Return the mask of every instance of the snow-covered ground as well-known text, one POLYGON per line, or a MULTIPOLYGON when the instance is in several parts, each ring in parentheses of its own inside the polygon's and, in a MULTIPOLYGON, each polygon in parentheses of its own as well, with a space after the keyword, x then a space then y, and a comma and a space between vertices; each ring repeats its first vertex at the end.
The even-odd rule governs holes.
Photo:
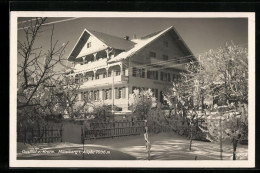
MULTIPOLYGON (((151 153, 151 160, 195 160, 195 156, 197 160, 216 160, 220 159, 220 154, 219 143, 213 143, 194 140, 192 144, 192 151, 189 150, 189 141, 186 137, 182 137, 172 133, 162 133, 158 134, 150 134, 149 137, 152 144, 151 153)), ((143 135, 132 136, 109 139, 104 139, 85 141, 84 150, 85 150, 84 159, 89 160, 136 160, 134 159, 143 160, 147 160, 147 155, 145 147, 145 143, 143 135)), ((77 144, 62 142, 63 143, 41 144, 34 148, 31 146, 18 143, 18 159, 23 159, 60 160, 74 160, 83 159, 83 144, 77 144), (32 149, 31 153, 24 153, 28 151, 32 149), (35 151, 39 152, 41 153, 32 153, 35 151)), ((232 160, 232 144, 226 141, 223 145, 223 160, 232 160)), ((247 145, 238 145, 237 150, 237 160, 243 160, 247 159, 247 145)))

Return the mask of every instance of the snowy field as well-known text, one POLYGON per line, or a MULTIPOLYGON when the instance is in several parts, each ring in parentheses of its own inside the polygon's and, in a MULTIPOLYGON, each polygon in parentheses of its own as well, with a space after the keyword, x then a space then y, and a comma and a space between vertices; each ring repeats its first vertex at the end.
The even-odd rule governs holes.
MULTIPOLYGON (((145 147, 145 143, 143 135, 132 136, 109 139, 104 139, 85 141, 84 150, 82 144, 66 143, 67 142, 57 143, 40 144, 33 146, 28 144, 18 143, 17 150, 17 159, 20 160, 88 160, 147 160, 147 155, 145 147)), ((219 143, 206 142, 194 140, 192 144, 192 151, 189 150, 189 141, 186 137, 182 137, 172 133, 162 133, 158 134, 150 134, 149 137, 152 144, 151 153, 151 160, 195 160, 195 156, 197 160, 220 160, 219 143)), ((223 142, 223 160, 232 160, 232 142, 223 142)), ((247 145, 242 145, 238 144, 237 151, 237 160, 247 160, 247 145)))

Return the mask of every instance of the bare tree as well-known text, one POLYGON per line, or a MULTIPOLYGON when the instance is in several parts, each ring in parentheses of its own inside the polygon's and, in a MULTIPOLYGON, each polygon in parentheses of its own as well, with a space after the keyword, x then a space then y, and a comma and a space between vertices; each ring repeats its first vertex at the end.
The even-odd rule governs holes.
MULTIPOLYGON (((35 18, 35 20, 31 20, 28 26, 23 26, 24 38, 20 38, 18 41, 18 65, 17 76, 18 80, 17 85, 17 116, 18 128, 29 127, 36 127, 40 128, 40 126, 46 125, 46 118, 55 116, 62 118, 65 110, 68 111, 72 114, 76 114, 72 107, 77 104, 76 96, 79 91, 79 85, 74 83, 74 79, 70 79, 66 73, 60 67, 67 59, 63 57, 68 42, 62 44, 53 40, 54 36, 54 25, 50 26, 45 25, 47 18, 35 18), (50 38, 48 46, 43 47, 40 38, 43 33, 47 34, 46 30, 50 30, 50 38)), ((81 106, 77 109, 78 113, 85 106, 81 106)), ((64 65, 66 69, 72 70, 72 69, 64 65)))

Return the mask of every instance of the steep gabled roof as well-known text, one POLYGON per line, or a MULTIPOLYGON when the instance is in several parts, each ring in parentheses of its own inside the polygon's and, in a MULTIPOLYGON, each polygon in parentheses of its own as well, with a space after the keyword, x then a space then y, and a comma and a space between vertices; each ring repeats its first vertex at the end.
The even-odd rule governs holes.
POLYGON ((108 62, 112 62, 119 61, 125 59, 134 55, 141 50, 151 43, 159 38, 163 35, 168 32, 172 32, 178 39, 179 40, 178 43, 181 48, 185 51, 187 55, 194 55, 185 43, 181 37, 173 26, 172 26, 168 28, 167 29, 152 33, 146 36, 142 37, 134 42, 138 43, 131 49, 127 51, 121 53, 115 57, 108 61, 108 62))
POLYGON ((106 47, 110 47, 116 49, 125 50, 107 62, 112 62, 119 61, 125 59, 134 55, 141 50, 151 43, 159 38, 166 33, 171 32, 174 37, 176 37, 177 43, 180 47, 185 53, 187 55, 193 55, 193 54, 181 37, 173 26, 169 27, 169 28, 149 34, 139 39, 132 40, 132 41, 122 38, 103 33, 91 30, 89 30, 85 29, 82 33, 79 39, 75 45, 68 59, 69 60, 74 60, 79 54, 82 49, 86 43, 90 35, 95 37, 101 41, 102 42, 103 42, 106 47))
POLYGON ((113 48, 127 51, 130 49, 132 49, 134 47, 135 43, 129 40, 126 40, 126 39, 114 36, 99 32, 91 30, 87 30, 100 40, 108 46, 113 48))
POLYGON ((90 35, 97 38, 98 39, 102 42, 108 47, 110 47, 116 49, 127 51, 130 49, 132 49, 134 47, 135 43, 129 40, 126 40, 126 39, 114 36, 92 30, 84 29, 84 30, 81 35, 74 47, 72 51, 69 56, 68 60, 74 60, 79 54, 82 49, 86 43, 90 35))

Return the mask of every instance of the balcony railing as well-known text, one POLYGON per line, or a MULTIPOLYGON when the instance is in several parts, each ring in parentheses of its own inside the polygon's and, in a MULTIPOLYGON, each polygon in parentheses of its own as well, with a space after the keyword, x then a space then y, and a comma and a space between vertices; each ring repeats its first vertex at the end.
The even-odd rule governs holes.
POLYGON ((75 67, 75 71, 81 71, 89 69, 92 69, 98 67, 106 66, 107 64, 107 59, 105 58, 101 58, 103 59, 100 59, 96 61, 92 62, 88 62, 87 64, 82 64, 84 65, 77 64, 75 67))
MULTIPOLYGON (((87 87, 96 86, 100 85, 99 86, 103 85, 112 84, 113 80, 113 77, 108 77, 106 78, 98 79, 85 81, 83 82, 82 87, 87 87)), ((122 75, 117 75, 119 76, 114 76, 114 83, 125 82, 129 81, 128 80, 128 76, 122 75)))

